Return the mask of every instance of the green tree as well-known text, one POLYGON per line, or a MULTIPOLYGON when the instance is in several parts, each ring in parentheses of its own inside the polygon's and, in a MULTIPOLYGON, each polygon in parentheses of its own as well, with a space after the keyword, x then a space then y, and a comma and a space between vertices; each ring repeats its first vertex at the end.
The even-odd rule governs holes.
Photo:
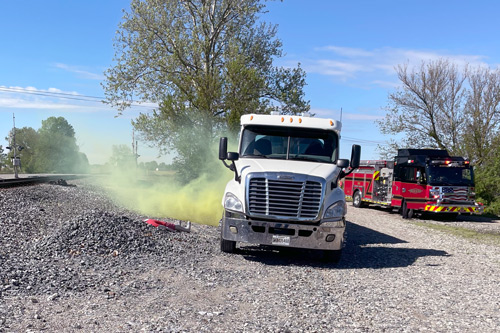
POLYGON ((149 161, 151 162, 147 162, 143 165, 145 165, 145 169, 147 170, 154 171, 158 168, 158 163, 155 161, 149 161))
MULTIPOLYGON (((36 169, 34 156, 39 139, 39 135, 37 131, 30 127, 25 127, 21 128, 15 128, 15 143, 17 147, 22 147, 21 151, 18 150, 16 155, 20 157, 21 163, 21 170, 26 173, 34 173, 41 172, 36 169)), ((9 134, 7 139, 12 147, 14 144, 13 135, 14 137, 14 130, 10 130, 9 134)), ((8 163, 12 163, 10 162, 14 155, 13 149, 11 149, 8 155, 8 163)))
POLYGON ((0 147, 0 171, 4 170, 7 166, 7 162, 9 160, 7 159, 7 155, 4 150, 4 149, 1 144, 0 147))
MULTIPOLYGON (((75 131, 65 118, 61 117, 50 117, 42 121, 42 127, 37 131, 30 127, 24 127, 20 129, 15 129, 15 136, 16 146, 20 146, 24 148, 16 154, 21 158, 21 171, 28 173, 85 173, 89 171, 89 163, 86 155, 80 152, 75 138, 75 131)), ((13 146, 13 131, 10 131, 8 139, 13 146)), ((12 149, 8 155, 9 161, 13 156, 12 149)))
POLYGON ((71 138, 75 138, 75 132, 73 126, 69 124, 67 120, 63 117, 50 117, 45 120, 42 120, 42 125, 38 132, 42 135, 45 134, 57 134, 66 137, 71 138))
POLYGON ((463 108, 464 94, 464 84, 466 73, 460 73, 455 65, 443 59, 435 61, 423 62, 419 68, 410 71, 407 64, 397 66, 396 71, 402 87, 389 95, 389 104, 385 118, 377 122, 383 134, 404 134, 398 142, 392 140, 389 149, 394 156, 397 147, 431 147, 449 150, 455 152, 460 150, 460 139, 465 125, 463 108))
MULTIPOLYGON (((498 146, 498 138, 500 134, 500 69, 493 70, 483 67, 478 67, 468 72, 468 83, 470 87, 467 92, 467 98, 464 106, 465 120, 465 130, 463 134, 464 144, 464 149, 469 157, 477 164, 480 165, 491 162, 491 157, 496 155, 494 151, 498 146)), ((500 155, 496 154, 498 159, 500 155)))
POLYGON ((401 139, 391 141, 385 151, 391 150, 392 154, 396 153, 396 148, 411 147, 416 148, 432 148, 447 149, 451 154, 465 156, 478 166, 482 165, 494 146, 492 141, 499 135, 500 125, 500 71, 482 67, 471 68, 467 66, 460 70, 448 60, 442 59, 434 61, 424 62, 416 69, 409 70, 407 65, 397 66, 396 70, 401 83, 401 88, 394 92, 389 94, 389 104, 385 118, 378 121, 378 126, 384 134, 402 135, 401 139))
POLYGON ((281 41, 276 38, 277 27, 259 21, 265 7, 257 0, 183 0, 179 1, 163 0, 132 0, 130 13, 126 13, 118 31, 115 46, 115 65, 107 70, 104 86, 107 102, 118 108, 120 115, 136 98, 146 102, 158 103, 158 108, 150 113, 139 115, 133 122, 134 127, 149 144, 158 147, 162 154, 175 151, 177 155, 174 162, 184 180, 199 174, 203 168, 207 169, 215 153, 212 148, 216 137, 227 129, 234 131, 238 128, 240 115, 247 113, 266 113, 277 109, 289 115, 309 110, 309 102, 304 101, 305 72, 300 68, 278 68, 273 66, 273 60, 282 56, 281 41))
POLYGON ((61 173, 88 172, 88 161, 85 155, 79 152, 78 144, 76 143, 75 132, 73 128, 64 117, 50 117, 42 121, 42 126, 38 131, 39 137, 34 155, 35 161, 35 169, 39 172, 61 173))
POLYGON ((131 148, 129 146, 121 144, 122 145, 112 145, 112 154, 110 158, 109 163, 112 168, 119 170, 128 170, 132 168, 135 168, 136 164, 136 160, 131 148))
POLYGON ((476 193, 479 199, 483 201, 487 206, 485 211, 496 215, 500 215, 500 136, 497 136, 494 141, 488 157, 480 167, 476 168, 475 176, 476 182, 476 193))

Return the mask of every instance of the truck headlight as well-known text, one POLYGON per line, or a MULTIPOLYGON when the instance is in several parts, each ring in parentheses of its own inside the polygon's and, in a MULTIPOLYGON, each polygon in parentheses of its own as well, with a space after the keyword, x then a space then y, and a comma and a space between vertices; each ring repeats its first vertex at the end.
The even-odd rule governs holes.
POLYGON ((345 202, 343 201, 338 201, 328 207, 324 214, 324 219, 336 218, 340 218, 344 216, 346 211, 345 202))
POLYGON ((243 206, 240 200, 233 194, 228 192, 225 197, 224 204, 224 208, 227 210, 235 211, 239 212, 243 212, 243 206))

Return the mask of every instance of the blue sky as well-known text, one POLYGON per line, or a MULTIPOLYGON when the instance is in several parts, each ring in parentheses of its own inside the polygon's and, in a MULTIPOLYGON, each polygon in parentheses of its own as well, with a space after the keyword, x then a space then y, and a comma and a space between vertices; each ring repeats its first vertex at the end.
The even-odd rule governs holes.
MULTIPOLYGON (((310 100, 312 111, 318 116, 339 119, 341 107, 343 111, 343 122, 341 156, 348 157, 352 143, 362 144, 362 159, 377 159, 376 144, 389 139, 380 134, 374 120, 384 117, 388 94, 396 89, 399 84, 393 66, 405 63, 418 66, 422 60, 448 58, 458 64, 486 65, 496 69, 500 61, 498 15, 500 4, 496 1, 400 1, 367 1, 285 0, 268 3, 268 11, 262 18, 279 26, 278 32, 286 56, 277 60, 276 65, 295 66, 299 61, 307 73, 306 99, 310 100)), ((116 111, 97 102, 104 95, 101 85, 104 70, 113 64, 113 38, 123 14, 121 9, 128 9, 129 1, 115 0, 57 1, 53 0, 32 1, 0 1, 0 144, 6 145, 3 139, 12 127, 12 113, 16 115, 16 127, 28 126, 38 129, 42 120, 52 116, 64 116, 75 129, 79 146, 93 164, 106 162, 114 144, 131 144, 132 128, 130 122, 139 112, 148 112, 148 106, 137 106, 116 118, 116 111)), ((145 148, 145 143, 139 142, 140 161, 158 160, 169 162, 169 157, 158 159, 156 150, 145 148)))

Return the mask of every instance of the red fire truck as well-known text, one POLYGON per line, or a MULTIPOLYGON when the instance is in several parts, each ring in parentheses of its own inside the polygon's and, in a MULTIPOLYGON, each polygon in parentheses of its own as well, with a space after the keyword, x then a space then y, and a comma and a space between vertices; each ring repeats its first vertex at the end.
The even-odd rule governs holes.
POLYGON ((475 201, 473 168, 468 161, 462 157, 450 156, 446 150, 424 149, 399 149, 394 161, 381 160, 371 161, 361 161, 360 166, 345 178, 343 186, 346 195, 352 198, 354 207, 360 207, 370 204, 399 208, 403 218, 412 218, 415 212, 444 213, 453 216, 460 214, 482 214, 484 205, 475 201))

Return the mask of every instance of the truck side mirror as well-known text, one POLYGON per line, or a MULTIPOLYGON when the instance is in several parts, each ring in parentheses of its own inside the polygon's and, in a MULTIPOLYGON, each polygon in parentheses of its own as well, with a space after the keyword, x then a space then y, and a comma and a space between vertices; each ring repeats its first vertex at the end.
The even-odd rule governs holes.
POLYGON ((235 152, 228 152, 226 158, 231 161, 237 161, 239 158, 239 154, 235 152))
POLYGON ((352 145, 352 150, 350 163, 350 167, 353 169, 359 168, 361 151, 361 146, 357 145, 352 145))
POLYGON ((341 159, 337 160, 337 164, 336 162, 337 167, 342 168, 347 168, 349 165, 349 160, 345 159, 341 159))
POLYGON ((225 161, 228 157, 227 154, 227 137, 222 137, 220 138, 219 147, 219 160, 225 161))
POLYGON ((219 147, 219 158, 225 166, 235 173, 235 180, 241 183, 241 178, 238 174, 238 172, 235 163, 233 162, 239 160, 239 154, 235 152, 227 152, 227 137, 222 137, 220 138, 219 147), (231 161, 231 164, 227 164, 226 161, 227 160, 231 161))

